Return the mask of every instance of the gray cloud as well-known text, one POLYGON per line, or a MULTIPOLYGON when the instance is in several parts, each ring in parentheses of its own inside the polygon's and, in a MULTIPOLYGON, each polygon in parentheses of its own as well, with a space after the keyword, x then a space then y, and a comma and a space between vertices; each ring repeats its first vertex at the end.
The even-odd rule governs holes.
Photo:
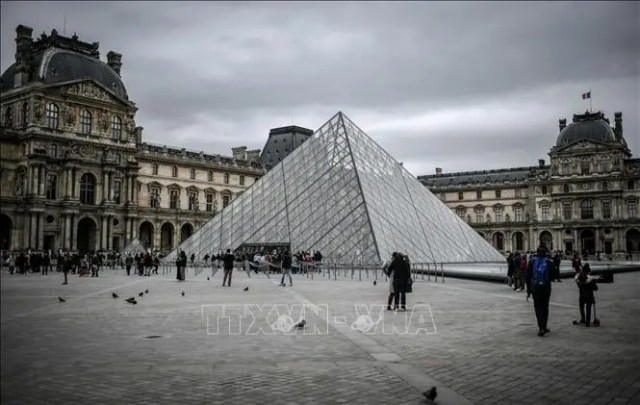
POLYGON ((293 123, 315 129, 338 110, 342 110, 415 174, 431 173, 436 165, 448 171, 492 168, 535 164, 555 142, 558 118, 581 112, 588 106, 579 96, 592 85, 594 108, 603 108, 608 115, 623 110, 626 138, 636 156, 640 148, 637 112, 640 108, 640 4, 629 2, 537 2, 525 3, 409 2, 405 3, 363 2, 268 2, 244 3, 96 2, 42 3, 2 2, 2 70, 11 64, 15 50, 14 29, 20 23, 32 26, 36 33, 60 27, 66 14, 68 34, 77 30, 82 40, 100 41, 103 56, 110 48, 123 52, 123 76, 130 95, 140 108, 137 119, 149 141, 202 149, 215 153, 228 153, 231 146, 263 147, 269 128, 293 123))

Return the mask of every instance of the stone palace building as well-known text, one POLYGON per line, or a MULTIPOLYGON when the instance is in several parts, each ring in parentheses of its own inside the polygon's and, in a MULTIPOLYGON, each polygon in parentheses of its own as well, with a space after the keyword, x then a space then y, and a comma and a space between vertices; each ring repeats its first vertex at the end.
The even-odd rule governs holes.
POLYGON ((549 152, 550 164, 541 159, 537 166, 457 173, 443 173, 439 167, 433 175, 418 176, 421 182, 500 251, 532 251, 541 243, 550 249, 593 254, 600 253, 606 257, 623 258, 629 253, 640 253, 640 217, 637 212, 640 196, 640 159, 634 159, 623 136, 622 113, 615 112, 613 128, 603 112, 587 112, 574 115, 568 126, 565 119, 559 119, 559 132, 555 144, 549 152))
POLYGON ((17 29, 15 62, 2 75, 0 102, 0 207, 0 250, 30 249, 39 250, 119 250, 136 237, 151 250, 170 251, 266 172, 260 160, 260 150, 249 150, 245 147, 233 148, 231 157, 142 142, 142 128, 135 123, 136 105, 130 100, 121 77, 122 55, 108 52, 106 63, 100 60, 99 44, 83 42, 75 35, 70 38, 59 35, 55 30, 34 40, 31 28, 20 25, 17 29))

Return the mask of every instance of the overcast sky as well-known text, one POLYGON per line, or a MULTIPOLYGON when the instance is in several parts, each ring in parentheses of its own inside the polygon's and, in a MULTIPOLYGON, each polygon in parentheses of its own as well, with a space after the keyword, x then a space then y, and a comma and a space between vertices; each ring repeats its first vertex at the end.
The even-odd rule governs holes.
POLYGON ((76 33, 86 42, 99 41, 102 60, 110 49, 123 54, 122 75, 131 100, 138 104, 137 125, 144 126, 144 141, 229 155, 231 146, 263 147, 270 128, 294 124, 315 130, 340 109, 415 175, 430 174, 439 166, 446 172, 490 169, 537 164, 555 143, 559 118, 583 112, 590 106, 580 95, 591 88, 594 110, 602 109, 612 120, 614 111, 622 111, 625 137, 635 157, 640 157, 640 3, 627 2, 441 2, 300 2, 181 2, 1 2, 1 71, 14 63, 16 25, 32 26, 35 36, 55 28, 62 34, 66 15, 66 36, 76 33))

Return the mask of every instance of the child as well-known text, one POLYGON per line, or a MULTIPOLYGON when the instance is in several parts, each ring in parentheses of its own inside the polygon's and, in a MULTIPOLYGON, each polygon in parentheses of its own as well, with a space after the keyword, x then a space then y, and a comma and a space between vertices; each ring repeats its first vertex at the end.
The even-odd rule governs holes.
POLYGON ((575 276, 575 280, 579 289, 579 307, 581 318, 579 323, 589 327, 591 319, 591 307, 595 302, 594 291, 597 291, 598 287, 595 281, 590 275, 590 267, 587 262, 582 268, 581 272, 575 276), (586 308, 586 318, 585 315, 585 306, 586 308))

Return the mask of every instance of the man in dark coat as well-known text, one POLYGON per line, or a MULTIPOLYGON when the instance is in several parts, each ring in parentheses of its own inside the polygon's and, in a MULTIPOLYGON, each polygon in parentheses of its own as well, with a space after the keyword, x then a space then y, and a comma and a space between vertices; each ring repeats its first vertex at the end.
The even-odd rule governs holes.
POLYGON ((407 286, 410 275, 409 263, 406 261, 401 253, 396 252, 389 267, 389 272, 393 272, 395 297, 394 298, 394 309, 398 309, 402 311, 406 311, 406 294, 407 286))
POLYGON ((224 268, 223 287, 225 286, 225 282, 227 282, 227 277, 228 279, 228 286, 230 287, 234 262, 235 259, 233 253, 232 255, 230 249, 227 249, 226 253, 223 257, 224 268))
POLYGON ((527 266, 526 276, 527 292, 531 291, 533 297, 535 312, 539 329, 538 336, 543 336, 550 331, 547 327, 549 312, 549 305, 551 290, 551 281, 553 269, 553 262, 548 258, 546 248, 542 245, 538 247, 536 255, 530 260, 527 266))

